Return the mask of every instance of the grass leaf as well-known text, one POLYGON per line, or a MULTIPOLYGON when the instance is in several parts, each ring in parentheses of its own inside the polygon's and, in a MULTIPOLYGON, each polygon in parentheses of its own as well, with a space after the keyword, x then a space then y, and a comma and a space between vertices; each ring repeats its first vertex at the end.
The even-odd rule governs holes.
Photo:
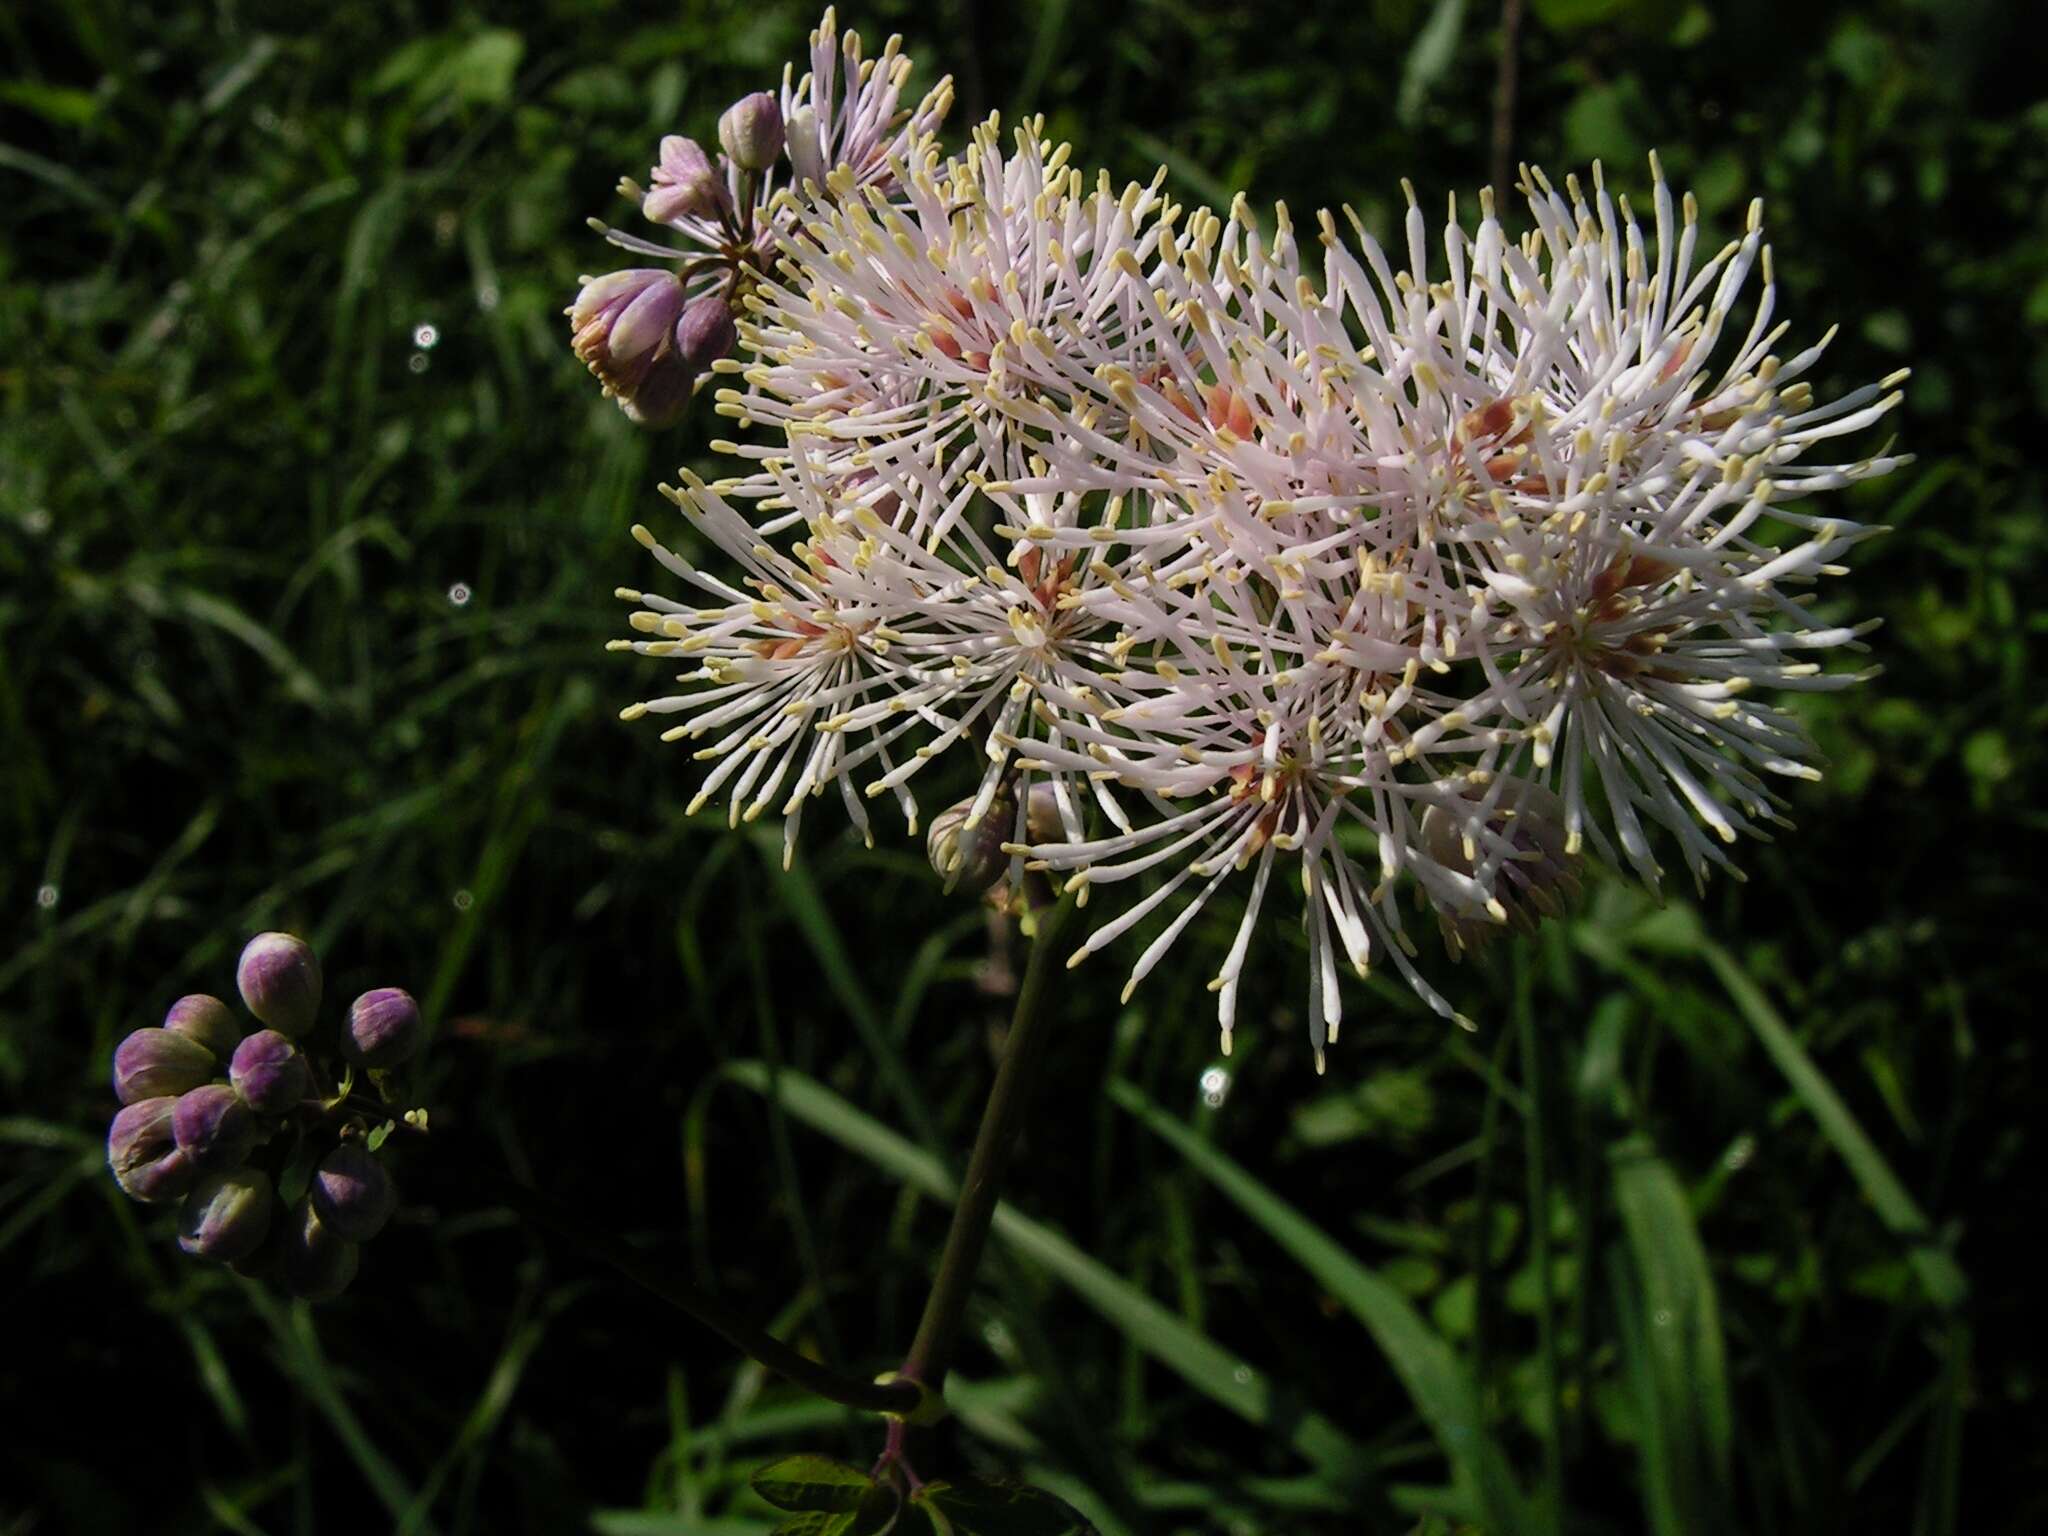
MULTIPOLYGON (((1353 1482, 1369 1466, 1369 1454, 1328 1420, 1293 1403, 1276 1383, 1190 1326, 1055 1231, 999 1203, 992 1228, 1013 1249, 1058 1278, 1141 1349, 1220 1406, 1275 1435, 1333 1478, 1353 1482)), ((941 1163, 813 1080, 787 1068, 773 1077, 786 1112, 933 1199, 950 1200, 957 1185, 941 1163)), ((771 1092, 771 1075, 763 1062, 730 1063, 725 1075, 760 1094, 771 1092)))
POLYGON ((1476 1497, 1489 1525, 1504 1532, 1523 1529, 1525 1504, 1503 1451, 1487 1430, 1478 1391, 1447 1343, 1427 1325, 1402 1294, 1223 1153, 1179 1121, 1152 1106, 1137 1089, 1126 1083, 1111 1083, 1110 1097, 1178 1151, 1189 1163, 1259 1225, 1364 1325, 1398 1376, 1453 1468, 1459 1488, 1476 1497))

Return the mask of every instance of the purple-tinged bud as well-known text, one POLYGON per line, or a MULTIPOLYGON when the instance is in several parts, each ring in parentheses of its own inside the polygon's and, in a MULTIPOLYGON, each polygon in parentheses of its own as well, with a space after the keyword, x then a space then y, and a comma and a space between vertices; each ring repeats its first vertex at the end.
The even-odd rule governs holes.
POLYGON ((357 1142, 343 1142, 320 1162, 307 1192, 318 1218, 339 1236, 351 1242, 368 1242, 381 1231, 393 1212, 397 1195, 387 1173, 374 1155, 357 1142))
POLYGON ((822 141, 814 108, 807 104, 799 107, 789 115, 785 127, 785 147, 790 162, 794 184, 800 189, 809 181, 822 189, 827 169, 824 160, 822 141))
POLYGON ((190 1090, 176 1099, 171 1119, 175 1142, 201 1173, 226 1170, 242 1162, 254 1145, 257 1128, 253 1112, 232 1088, 223 1084, 210 1084, 190 1090))
POLYGON ((260 1279, 274 1271, 278 1262, 288 1221, 288 1214, 273 1204, 270 1220, 266 1223, 266 1231, 260 1243, 249 1252, 229 1261, 228 1267, 237 1274, 249 1279, 260 1279))
POLYGON ((179 1214, 179 1245, 190 1255, 223 1262, 246 1258, 262 1244, 272 1218, 273 1191, 269 1176, 257 1168, 235 1168, 203 1175, 187 1196, 179 1214))
POLYGON ((623 406, 633 404, 659 363, 673 353, 673 329, 684 305, 684 286, 674 273, 663 269, 629 269, 588 280, 567 312, 572 324, 572 348, 604 386, 606 394, 617 397, 623 406))
POLYGON ((113 1059, 113 1084, 116 1095, 124 1105, 167 1095, 174 1096, 210 1081, 219 1069, 218 1059, 204 1046, 179 1033, 150 1026, 130 1033, 117 1047, 113 1059))
POLYGON ((707 153, 692 139, 671 135, 661 141, 659 162, 652 170, 653 189, 646 194, 641 205, 644 216, 652 222, 667 223, 684 218, 711 219, 730 206, 727 188, 707 153))
POLYGON ((643 427, 657 428, 671 426, 683 416, 693 398, 696 376, 671 349, 656 361, 631 397, 618 396, 618 404, 628 419, 643 427))
POLYGON ((227 1006, 218 998, 204 994, 193 994, 178 999, 167 1012, 162 1025, 165 1029, 184 1036, 204 1047, 222 1062, 230 1059, 243 1035, 242 1027, 227 1006))
POLYGON ((1026 797, 1026 827, 1024 841, 1034 846, 1065 840, 1067 834, 1065 824, 1060 812, 1058 796, 1054 784, 1042 779, 1032 784, 1026 797))
POLYGON ((266 932, 251 939, 242 951, 237 968, 237 985, 246 1006, 261 1023, 294 1037, 307 1033, 315 1022, 322 989, 321 969, 316 955, 304 940, 283 932, 266 932))
POLYGON ((293 1207, 279 1253, 281 1275, 287 1288, 299 1298, 316 1301, 331 1299, 345 1289, 356 1273, 360 1254, 356 1244, 343 1238, 318 1215, 309 1196, 293 1207))
POLYGON ((418 1006, 408 991, 388 986, 363 993, 351 1003, 343 1043, 344 1052, 367 1067, 383 1069, 398 1066, 412 1057, 422 1042, 422 1026, 418 1006))
POLYGON ((172 1122, 175 1101, 169 1096, 138 1101, 123 1108, 114 1118, 108 1136, 108 1162, 116 1182, 132 1198, 145 1203, 162 1203, 180 1198, 191 1188, 197 1173, 189 1155, 176 1147, 172 1122))
POLYGON ((766 171, 781 152, 784 144, 784 123, 779 105, 772 93, 756 92, 740 99, 723 114, 718 125, 719 140, 725 152, 740 169, 756 172, 766 171))
POLYGON ((944 878, 947 894, 963 884, 968 894, 980 894, 1007 871, 1011 856, 1002 848, 1013 834, 1016 806, 1013 781, 1006 779, 999 785, 978 819, 967 825, 979 797, 966 798, 942 812, 933 820, 927 835, 927 855, 935 871, 944 878))
POLYGON ((290 1038, 279 1031, 266 1029, 251 1035, 240 1043, 233 1055, 229 1075, 235 1092, 259 1114, 284 1115, 311 1095, 313 1084, 307 1061, 290 1038))
POLYGON ((676 335, 677 352, 685 367, 695 375, 708 371, 712 363, 731 354, 737 343, 737 330, 729 307, 722 297, 714 294, 698 298, 687 306, 677 324, 676 335))

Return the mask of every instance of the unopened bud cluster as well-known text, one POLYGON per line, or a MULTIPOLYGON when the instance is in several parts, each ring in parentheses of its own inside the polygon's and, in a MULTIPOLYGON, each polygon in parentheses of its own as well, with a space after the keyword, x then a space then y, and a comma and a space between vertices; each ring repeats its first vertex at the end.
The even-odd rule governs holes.
POLYGON ((666 247, 598 223, 599 230, 621 249, 662 262, 587 278, 569 309, 573 350, 633 421, 655 427, 675 423, 715 364, 736 352, 736 316, 792 226, 792 195, 816 194, 835 167, 851 165, 858 185, 892 185, 890 162, 936 125, 950 101, 950 86, 943 81, 912 114, 899 113, 895 104, 909 67, 893 38, 877 60, 865 60, 857 34, 840 35, 829 11, 812 41, 812 72, 778 92, 758 91, 739 98, 717 120, 718 155, 681 134, 663 137, 646 187, 627 177, 619 191, 637 203, 642 217, 682 247, 666 247))
POLYGON ((237 990, 256 1027, 250 1028, 219 998, 197 993, 173 1002, 161 1025, 137 1029, 113 1053, 113 1087, 122 1105, 109 1130, 108 1155, 112 1175, 126 1193, 142 1203, 176 1206, 178 1242, 189 1255, 232 1265, 240 1273, 274 1275, 293 1295, 322 1300, 340 1293, 356 1272, 359 1246, 380 1231, 395 1206, 395 1190, 344 1087, 362 1073, 380 1079, 415 1056, 423 1040, 415 1001, 400 988, 378 988, 358 996, 331 1037, 317 1027, 323 979, 317 956, 303 938, 271 931, 248 941, 236 967, 237 990))

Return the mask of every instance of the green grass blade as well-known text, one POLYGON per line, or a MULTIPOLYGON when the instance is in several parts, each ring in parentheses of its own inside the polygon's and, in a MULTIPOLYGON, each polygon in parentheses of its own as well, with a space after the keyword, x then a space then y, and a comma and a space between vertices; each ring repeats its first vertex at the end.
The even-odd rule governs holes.
POLYGON ((1610 1149, 1615 1200, 1632 1258, 1636 1297, 1630 1309, 1639 1322, 1641 1408, 1655 1420, 1655 1432, 1646 1434, 1644 1480, 1653 1526, 1660 1533, 1695 1533, 1717 1529, 1731 1462, 1732 1422, 1724 1346, 1713 1279, 1686 1195, 1674 1171, 1639 1137, 1610 1149))
POLYGON ((919 1084, 885 1027, 883 1017, 865 989, 809 868, 800 862, 783 871, 779 831, 759 833, 754 840, 763 860, 774 874, 774 888, 780 901, 807 940, 836 997, 846 1011, 883 1080, 920 1142, 937 1149, 944 1143, 919 1084))
POLYGON ((1760 990, 1726 951, 1709 943, 1702 952, 1752 1031, 1839 1154, 1888 1229, 1911 1242, 1908 1259, 1931 1300, 1944 1311, 1959 1308, 1968 1294, 1968 1281, 1951 1255, 1938 1244, 1923 1213, 1855 1117, 1760 990))
POLYGON ((278 1346, 282 1364, 333 1431, 380 1503, 397 1520, 412 1519, 410 1529, 420 1536, 434 1536, 436 1526, 416 1510, 416 1494, 397 1467, 372 1440, 350 1404, 323 1352, 306 1303, 282 1304, 270 1298, 255 1283, 242 1287, 252 1306, 263 1316, 278 1346))
POLYGON ((1217 1148, 1151 1104, 1134 1086, 1118 1082, 1108 1087, 1112 1099, 1165 1141, 1261 1227, 1365 1326, 1397 1375, 1452 1466, 1459 1487, 1476 1496, 1488 1529, 1511 1533, 1526 1530, 1525 1503, 1502 1450, 1486 1428, 1476 1387, 1447 1343, 1427 1325, 1405 1297, 1217 1148))
MULTIPOLYGON (((1277 1435, 1325 1473, 1342 1482, 1356 1482, 1370 1463, 1369 1453, 1325 1418, 1295 1406, 1272 1380, 1213 1342, 1052 1229, 999 1203, 992 1228, 1014 1250, 1053 1274, 1149 1355, 1220 1406, 1277 1435)), ((786 1112, 933 1199, 951 1199, 955 1178, 936 1157, 922 1151, 807 1076, 787 1069, 775 1075, 774 1087, 786 1112)), ((766 1065, 750 1061, 731 1063, 724 1071, 730 1079, 764 1096, 772 1090, 766 1065)))

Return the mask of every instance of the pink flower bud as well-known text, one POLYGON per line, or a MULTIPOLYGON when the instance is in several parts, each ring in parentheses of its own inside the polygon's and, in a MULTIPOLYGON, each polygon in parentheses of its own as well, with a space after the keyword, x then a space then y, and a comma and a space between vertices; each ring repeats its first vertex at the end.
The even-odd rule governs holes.
POLYGON ((652 170, 653 189, 643 199, 642 212, 651 222, 664 223, 687 218, 714 218, 730 205, 726 186, 706 152, 692 139, 671 135, 660 141, 660 161, 652 170))
POLYGON ((422 1031, 418 1006, 409 993, 399 988, 379 988, 362 994, 351 1004, 343 1043, 346 1053, 373 1069, 394 1067, 409 1059, 420 1047, 422 1031))
POLYGON ((695 375, 671 349, 657 361, 631 396, 618 398, 618 404, 627 418, 644 427, 655 428, 670 426, 682 417, 693 398, 695 375))
POLYGON ((188 1254, 225 1263, 244 1258, 260 1247, 271 1222, 272 1188, 270 1177, 259 1169, 237 1168, 204 1175, 187 1196, 179 1214, 179 1244, 188 1254))
POLYGON ((317 1217, 338 1235, 351 1242, 365 1242, 375 1237, 387 1222, 396 1204, 396 1192, 381 1163, 360 1142, 343 1142, 322 1160, 309 1187, 309 1197, 317 1217))
POLYGON ((164 1028, 193 1040, 223 1061, 230 1059, 243 1035, 243 1029, 234 1015, 220 999, 206 994, 194 994, 179 998, 167 1012, 163 1022, 164 1028))
POLYGON ((289 1037, 275 1030, 263 1030, 249 1036, 236 1049, 230 1067, 230 1080, 237 1094, 259 1114, 276 1115, 287 1113, 311 1094, 313 1085, 307 1062, 289 1037))
POLYGON ((134 1031, 121 1042, 114 1053, 113 1078, 115 1094, 125 1104, 166 1095, 174 1096, 210 1081, 220 1067, 213 1052, 182 1034, 161 1028, 152 1027, 134 1031))
POLYGON ((658 363, 673 353, 673 329, 685 303, 683 286, 673 273, 660 269, 629 269, 587 281, 570 310, 573 349, 605 386, 605 391, 629 407, 648 382, 658 363))
POLYGON ((965 798, 936 816, 927 833, 927 855, 933 868, 944 880, 946 893, 963 884, 968 894, 977 894, 989 888, 1008 868, 1012 857, 1002 847, 1012 836, 1016 811, 1014 782, 1006 780, 996 791, 981 817, 971 826, 967 824, 978 797, 965 798))
POLYGON ((237 968, 237 986, 249 1011, 264 1024, 294 1037, 307 1033, 315 1022, 323 984, 317 956, 304 940, 283 932, 266 932, 251 939, 242 951, 237 968))
POLYGON ((145 1203, 160 1203, 181 1198, 192 1185, 197 1172, 188 1154, 176 1148, 172 1122, 174 1101, 170 1096, 142 1100, 124 1107, 114 1118, 108 1136, 108 1161, 116 1182, 132 1198, 145 1203))
POLYGON ((236 1166, 247 1156, 254 1143, 257 1130, 253 1113, 232 1087, 224 1084, 210 1084, 192 1089, 177 1098, 172 1113, 172 1129, 177 1146, 202 1173, 236 1166))
POLYGON ((743 170, 758 172, 768 170, 782 150, 784 141, 784 126, 780 108, 774 96, 766 92, 756 92, 742 98, 723 114, 718 125, 719 140, 726 154, 743 170))
POLYGON ((716 295, 708 295, 691 302, 683 312, 676 329, 677 351, 685 367, 693 374, 702 374, 715 361, 730 354, 737 343, 737 332, 729 307, 724 299, 716 295))

